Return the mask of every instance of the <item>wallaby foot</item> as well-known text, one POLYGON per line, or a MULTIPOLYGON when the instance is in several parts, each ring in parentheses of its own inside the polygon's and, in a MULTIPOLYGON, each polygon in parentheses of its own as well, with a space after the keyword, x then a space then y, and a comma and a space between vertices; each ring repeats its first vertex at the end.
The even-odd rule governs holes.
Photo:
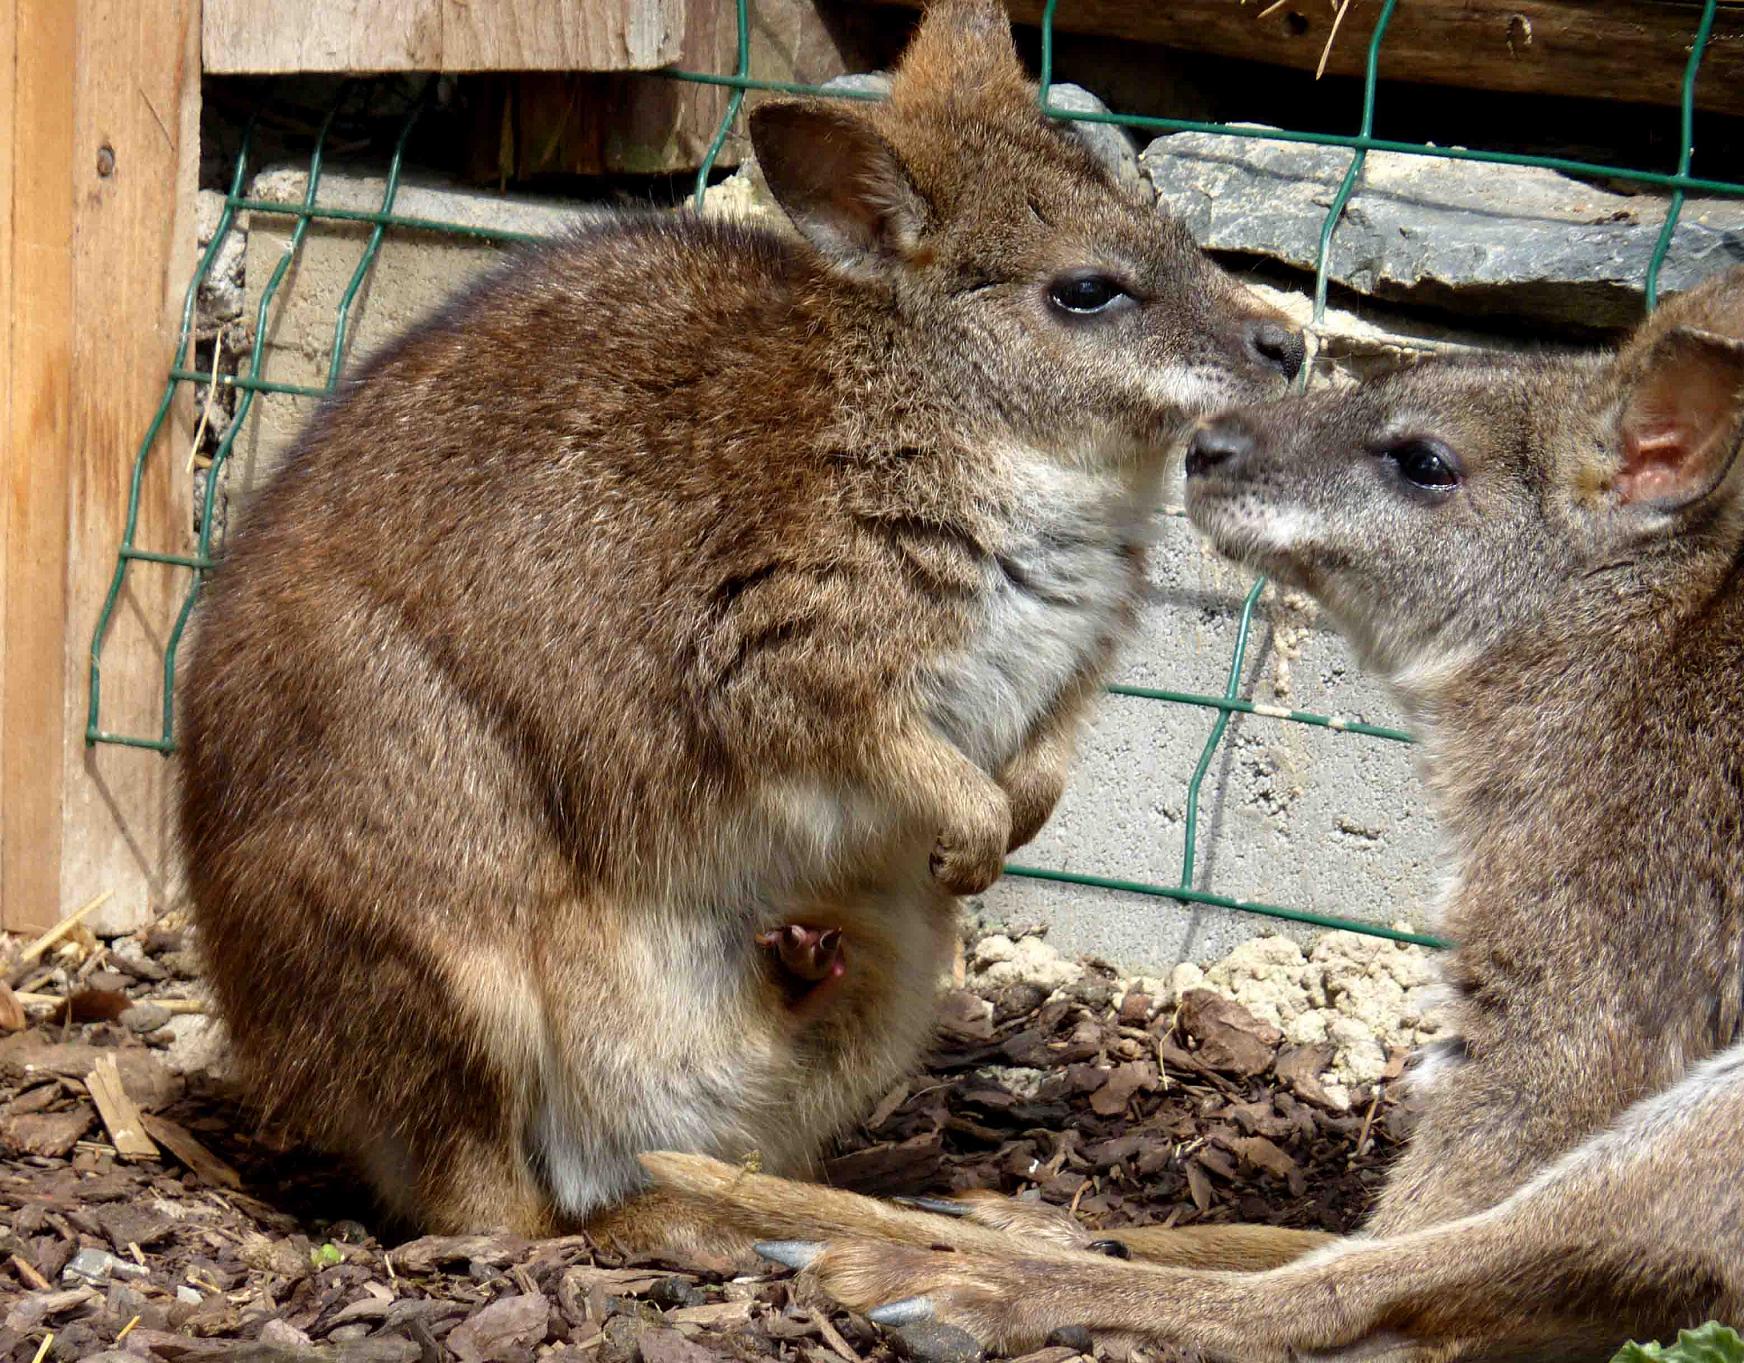
POLYGON ((837 928, 820 929, 799 924, 787 924, 779 928, 760 933, 756 938, 757 944, 771 951, 783 971, 797 981, 814 984, 844 972, 841 930, 837 928))
POLYGON ((914 1199, 903 1205, 824 1186, 762 1175, 703 1156, 664 1152, 641 1155, 655 1192, 688 1205, 692 1213, 758 1241, 816 1240, 837 1235, 926 1248, 943 1244, 967 1248, 979 1246, 997 1254, 1019 1254, 1041 1243, 1060 1251, 1081 1250, 1205 1268, 1261 1268, 1286 1262, 1331 1240, 1315 1233, 1257 1227, 1129 1228, 1106 1234, 1086 1229, 1066 1211, 984 1192, 955 1199, 914 1199))
POLYGON ((418 1198, 409 1205, 423 1209, 419 1219, 432 1234, 470 1234, 485 1228, 499 1228, 532 1240, 571 1233, 578 1228, 572 1219, 563 1215, 533 1177, 520 1153, 481 1142, 467 1141, 441 1151, 423 1162, 431 1172, 424 1177, 418 1198))
POLYGON ((1744 1211, 1735 1193, 1733 1133, 1744 1123, 1744 1045, 1700 1066, 1686 1081, 1633 1107, 1615 1127, 1591 1139, 1493 1209, 1390 1238, 1344 1240, 1294 1263, 1259 1273, 1187 1271, 1063 1250, 989 1252, 982 1241, 923 1247, 872 1239, 782 1246, 782 1260, 805 1269, 816 1288, 888 1325, 934 1318, 962 1326, 998 1350, 1016 1353, 1039 1346, 1054 1329, 1075 1324, 1123 1338, 1137 1336, 1243 1363, 1384 1356, 1583 1360, 1605 1356, 1627 1337, 1658 1338, 1710 1317, 1724 1319, 1744 1309, 1744 1211))

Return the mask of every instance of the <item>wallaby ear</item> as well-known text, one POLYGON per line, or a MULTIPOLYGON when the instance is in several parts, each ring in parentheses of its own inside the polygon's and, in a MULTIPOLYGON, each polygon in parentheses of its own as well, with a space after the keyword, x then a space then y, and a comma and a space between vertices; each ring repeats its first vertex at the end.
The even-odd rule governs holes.
POLYGON ((1727 484, 1744 431, 1744 342, 1703 330, 1678 326, 1657 339, 1638 357, 1625 356, 1624 363, 1632 370, 1618 427, 1623 462, 1612 485, 1624 505, 1643 505, 1670 512, 1702 502, 1727 484))
POLYGON ((900 103, 911 93, 930 94, 944 92, 954 97, 973 96, 992 92, 1025 94, 1028 80, 1013 41, 1009 18, 999 0, 932 0, 900 63, 891 97, 900 103))
POLYGON ((842 264, 862 267, 895 261, 917 241, 924 222, 924 204, 893 150, 861 115, 824 104, 784 102, 761 105, 750 115, 750 131, 758 164, 775 198, 801 233, 819 250, 842 264))

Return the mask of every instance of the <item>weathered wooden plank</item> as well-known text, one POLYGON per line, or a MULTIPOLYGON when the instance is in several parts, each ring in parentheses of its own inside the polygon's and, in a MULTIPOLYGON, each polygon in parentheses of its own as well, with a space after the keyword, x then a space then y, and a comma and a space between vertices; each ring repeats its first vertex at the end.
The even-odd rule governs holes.
POLYGON ((66 523, 70 474, 68 460, 73 304, 72 264, 66 246, 73 233, 74 204, 67 169, 73 158, 74 12, 64 0, 0 0, 0 465, 5 491, 0 500, 0 925, 14 931, 39 930, 60 918, 63 669, 66 646, 66 523))
MULTIPOLYGON (((137 922, 176 887, 176 860, 170 820, 171 767, 153 752, 84 742, 89 645, 124 528, 134 451, 161 397, 175 344, 181 297, 192 269, 199 109, 199 0, 77 0, 73 150, 65 171, 73 204, 71 408, 67 446, 46 456, 65 461, 71 476, 66 566, 68 635, 63 666, 64 706, 59 727, 65 772, 61 856, 61 902, 78 904, 107 889, 114 896, 92 920, 111 927, 137 922)), ((188 581, 185 569, 135 562, 103 648, 103 724, 108 729, 155 736, 161 725, 162 649, 188 581)), ((137 542, 140 548, 186 554, 192 543, 190 489, 185 465, 192 415, 179 402, 142 483, 137 542)))
POLYGON ((610 71, 651 69, 678 60, 688 0, 306 0, 291 6, 280 0, 206 0, 202 25, 203 63, 208 74, 260 74, 294 72, 341 72, 539 70, 610 71))
MULTIPOLYGON (((1387 30, 1379 68, 1383 78, 1489 90, 1575 95, 1652 104, 1674 104, 1702 9, 1697 0, 1401 0, 1387 30)), ((1313 71, 1327 47, 1336 8, 1325 0, 1291 0, 1274 8, 1260 0, 1062 0, 1055 17, 1059 30, 1132 39, 1313 71)), ((1700 107, 1744 114, 1744 3, 1722 3, 1696 94, 1700 107)), ((1382 0, 1353 0, 1328 55, 1328 74, 1361 75, 1382 0)), ((1014 20, 1039 24, 1046 0, 1007 0, 1014 20)))
MULTIPOLYGON (((502 76, 489 88, 476 92, 473 173, 479 179, 522 179, 541 174, 660 173, 697 167, 716 133, 731 92, 723 87, 628 74, 550 75, 502 76)), ((878 11, 833 0, 749 0, 751 70, 760 80, 817 84, 848 71, 867 70, 889 46, 882 35, 905 20, 898 10, 878 11)), ((684 18, 678 68, 729 75, 736 65, 737 24, 733 5, 724 0, 690 0, 684 18)), ((746 150, 742 119, 722 148, 717 164, 731 168, 746 150)), ((746 108, 765 97, 753 93, 746 108)))

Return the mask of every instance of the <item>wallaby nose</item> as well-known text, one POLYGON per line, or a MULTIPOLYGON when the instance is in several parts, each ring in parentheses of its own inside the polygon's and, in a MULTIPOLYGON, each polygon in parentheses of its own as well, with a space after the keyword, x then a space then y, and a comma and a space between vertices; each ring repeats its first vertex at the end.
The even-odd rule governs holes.
POLYGON ((1250 452, 1254 443, 1252 436, 1240 426, 1228 421, 1216 421, 1200 427, 1191 438, 1185 458, 1185 471, 1189 477, 1202 476, 1220 467, 1237 461, 1250 452))
POLYGON ((1248 348, 1258 362, 1281 373, 1286 380, 1294 380, 1301 369, 1305 358, 1305 344, 1301 334, 1274 320, 1257 320, 1249 324, 1247 335, 1248 348))

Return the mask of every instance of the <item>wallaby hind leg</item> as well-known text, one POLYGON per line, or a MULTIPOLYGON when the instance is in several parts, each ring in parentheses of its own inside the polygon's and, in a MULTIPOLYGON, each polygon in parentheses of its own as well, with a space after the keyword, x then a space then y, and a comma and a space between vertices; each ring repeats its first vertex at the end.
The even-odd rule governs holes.
POLYGON ((1151 1263, 1203 1269, 1260 1270, 1286 1264, 1313 1250, 1334 1242, 1336 1237, 1318 1232, 1244 1224, 1183 1227, 1132 1226, 1103 1231, 1086 1226, 1068 1210, 1047 1203, 1026 1201, 987 1191, 972 1191, 947 1199, 922 1198, 909 1201, 919 1209, 956 1217, 1017 1236, 1032 1246, 1039 1244, 1071 1250, 1087 1250, 1151 1263))
POLYGON ((1066 1324, 1157 1340, 1245 1363, 1319 1356, 1591 1360, 1627 1337, 1660 1337, 1710 1317, 1735 1318, 1744 1308, 1744 1191, 1737 1186, 1733 1135, 1744 1122, 1744 1045, 1701 1065, 1680 1084, 1631 1108, 1617 1126, 1555 1163, 1495 1208, 1423 1230, 1374 1241, 1347 1240, 1294 1264, 1261 1273, 1194 1272, 1120 1262, 1088 1253, 990 1255, 978 1245, 945 1252, 877 1241, 783 1247, 787 1257, 808 1267, 816 1285, 853 1308, 878 1311, 887 1322, 934 1317, 962 1325, 999 1350, 1022 1352, 1066 1324))
MULTIPOLYGON (((1064 1253, 1108 1239, 1121 1241, 1135 1258, 1201 1268, 1259 1269, 1287 1262, 1332 1239, 1315 1233, 1248 1226, 1122 1229, 1105 1237, 1087 1230, 1066 1213, 989 1194, 948 1201, 923 1200, 919 1207, 909 1207, 824 1186, 766 1176, 702 1156, 665 1152, 642 1156, 660 1206, 674 1213, 679 1228, 700 1227, 715 1235, 750 1241, 814 1240, 835 1236, 872 1239, 924 1248, 936 1245, 977 1246, 1002 1255, 1020 1253, 1042 1244, 1064 1253)), ((634 1225, 653 1215, 632 1202, 623 1209, 634 1225)), ((700 1242, 704 1247, 719 1246, 718 1240, 700 1242)))

